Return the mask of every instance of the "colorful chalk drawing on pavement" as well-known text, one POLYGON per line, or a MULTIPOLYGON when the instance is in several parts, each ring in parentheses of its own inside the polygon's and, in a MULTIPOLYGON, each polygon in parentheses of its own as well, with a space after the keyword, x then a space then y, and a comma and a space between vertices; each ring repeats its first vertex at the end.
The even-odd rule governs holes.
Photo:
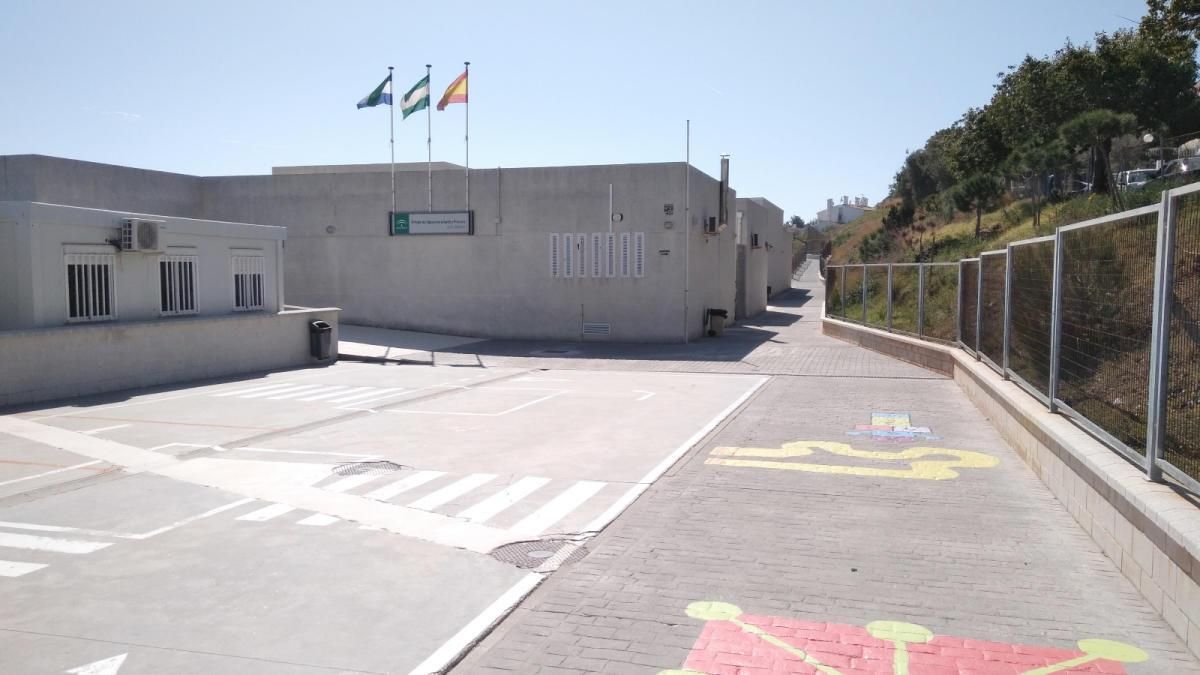
POLYGON ((833 441, 797 441, 784 444, 779 448, 756 448, 718 447, 712 450, 705 464, 738 467, 801 471, 817 473, 927 480, 944 480, 957 478, 959 474, 955 469, 964 468, 991 468, 1000 464, 997 458, 979 452, 933 447, 914 447, 895 452, 856 450, 847 444, 833 441), (873 466, 782 461, 797 457, 806 457, 814 454, 815 448, 835 456, 883 462, 906 462, 908 466, 902 469, 873 466))
POLYGON ((874 441, 899 444, 920 441, 940 440, 939 436, 933 435, 929 427, 920 427, 912 425, 910 413, 888 412, 872 412, 871 424, 860 424, 845 434, 853 436, 864 436, 874 441))
POLYGON ((894 621, 875 621, 863 626, 814 622, 784 617, 747 615, 733 604, 706 601, 690 603, 686 615, 706 622, 682 669, 660 671, 659 675, 716 675, 818 673, 825 675, 872 673, 891 675, 912 675, 957 673, 1043 675, 1055 673, 1102 673, 1116 675, 1127 673, 1123 664, 1144 662, 1150 657, 1142 650, 1129 644, 1103 639, 1081 639, 1075 650, 939 636, 919 625, 894 621))

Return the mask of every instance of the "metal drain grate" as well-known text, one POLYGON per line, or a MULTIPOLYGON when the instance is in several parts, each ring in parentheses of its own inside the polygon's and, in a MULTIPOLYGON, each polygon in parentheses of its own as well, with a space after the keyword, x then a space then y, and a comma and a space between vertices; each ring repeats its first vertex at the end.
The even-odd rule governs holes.
POLYGON ((383 475, 400 471, 409 467, 389 461, 370 461, 368 462, 362 462, 346 463, 335 466, 331 472, 335 475, 343 476, 358 475, 383 475))
POLYGON ((547 348, 530 352, 530 355, 535 356, 560 356, 579 355, 582 353, 578 350, 565 348, 547 348))
MULTIPOLYGON (((499 561, 507 563, 523 569, 531 569, 540 567, 550 559, 558 555, 563 548, 572 542, 564 540, 544 540, 538 541, 519 542, 502 546, 491 551, 490 555, 499 561)), ((586 554, 586 550, 582 546, 575 549, 554 567, 558 567, 582 558, 586 554)))

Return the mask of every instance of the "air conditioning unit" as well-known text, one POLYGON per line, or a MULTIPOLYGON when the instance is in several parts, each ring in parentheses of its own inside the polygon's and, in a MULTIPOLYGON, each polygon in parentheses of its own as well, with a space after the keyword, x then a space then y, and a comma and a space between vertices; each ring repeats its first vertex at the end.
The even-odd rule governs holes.
POLYGON ((121 220, 121 229, 120 246, 122 251, 139 252, 161 252, 160 239, 161 222, 134 218, 127 218, 121 220))

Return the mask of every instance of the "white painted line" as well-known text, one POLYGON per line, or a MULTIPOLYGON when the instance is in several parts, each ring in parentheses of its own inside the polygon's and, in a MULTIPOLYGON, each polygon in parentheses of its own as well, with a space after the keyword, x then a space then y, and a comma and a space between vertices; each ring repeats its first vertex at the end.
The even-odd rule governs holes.
POLYGON ((333 483, 321 488, 331 492, 345 492, 357 487, 373 481, 381 477, 381 475, 363 474, 361 475, 354 475, 341 478, 333 483))
POLYGON ((320 389, 319 385, 290 385, 283 388, 238 396, 239 399, 254 399, 277 395, 292 391, 306 390, 311 391, 315 389, 320 389))
POLYGON ((512 380, 515 382, 570 382, 570 379, 560 378, 544 378, 529 376, 524 376, 512 380))
POLYGON ((243 387, 237 389, 220 392, 212 395, 214 397, 222 397, 241 396, 247 394, 257 393, 274 390, 281 390, 295 386, 295 382, 285 382, 283 383, 265 384, 260 384, 247 388, 243 387))
POLYGON ((309 395, 317 391, 323 391, 327 388, 323 385, 310 385, 301 390, 295 390, 279 395, 275 395, 266 397, 266 400, 284 400, 309 395))
POLYGON ((645 474, 639 482, 634 485, 605 511, 595 518, 584 528, 583 532, 598 532, 619 515, 643 492, 687 452, 762 387, 770 379, 765 377, 759 379, 745 392, 686 440, 658 464, 645 474))
POLYGON ((150 448, 147 449, 150 451, 157 451, 172 447, 212 448, 219 451, 224 451, 224 449, 216 446, 201 444, 175 442, 161 445, 150 448))
POLYGON ((465 416, 498 417, 513 413, 528 407, 545 401, 568 392, 565 390, 558 390, 556 392, 500 412, 492 413, 461 412, 453 411, 440 411, 408 410, 398 409, 385 411, 387 412, 406 414, 452 415, 465 416))
POLYGON ((445 472, 437 471, 419 471, 400 480, 384 486, 366 494, 367 498, 380 501, 387 501, 394 497, 445 475, 445 472))
POLYGON ((90 663, 65 671, 66 675, 117 675, 129 653, 125 653, 90 663))
POLYGON ((357 406, 360 402, 397 394, 404 392, 404 388, 377 388, 372 391, 338 398, 330 399, 330 402, 340 404, 353 403, 357 406))
POLYGON ((0 527, 15 529, 52 532, 74 532, 77 528, 70 527, 43 525, 6 521, 0 521, 0 527))
POLYGON ((644 394, 635 400, 638 401, 643 401, 648 399, 654 396, 655 392, 648 391, 644 390, 632 390, 636 393, 644 394))
POLYGON ((380 457, 379 455, 368 455, 348 453, 342 453, 326 451, 311 451, 261 448, 246 446, 234 448, 239 451, 245 451, 266 453, 285 454, 316 455, 321 456, 344 457, 358 459, 376 459, 380 457))
POLYGON ((359 388, 340 386, 335 386, 324 392, 319 394, 302 397, 298 400, 306 402, 316 401, 333 397, 334 396, 343 395, 359 388))
POLYGON ((0 577, 18 577, 41 569, 47 566, 46 564, 31 563, 0 560, 0 577))
POLYGON ((324 514, 318 513, 298 521, 296 524, 312 526, 326 526, 339 521, 341 519, 324 514))
POLYGON ((91 435, 103 432, 108 431, 124 428, 131 426, 131 424, 119 424, 80 432, 86 435, 91 435))
POLYGON ((183 519, 162 527, 144 533, 131 535, 118 535, 126 538, 142 540, 170 531, 191 523, 238 507, 251 502, 256 501, 252 498, 244 498, 209 510, 200 514, 183 519))
POLYGON ((374 405, 386 400, 411 393, 407 390, 403 389, 381 396, 370 398, 363 400, 357 400, 343 407, 347 409, 363 409, 358 406, 374 405))
POLYGON ((529 573, 520 579, 479 614, 456 633, 445 643, 409 672, 409 675, 426 675, 443 672, 451 662, 472 645, 495 624, 505 616, 545 578, 541 574, 529 573))
POLYGON ((407 505, 412 508, 429 511, 473 490, 496 478, 496 474, 486 474, 480 473, 467 476, 407 505))
POLYGON ((44 472, 23 477, 0 482, 0 486, 11 484, 28 480, 31 480, 51 475, 73 470, 78 469, 100 463, 100 459, 87 462, 51 470, 44 472))
POLYGON ((550 482, 550 478, 534 477, 525 477, 507 487, 503 490, 481 501, 459 513, 457 517, 464 518, 473 522, 484 523, 496 515, 508 508, 546 484, 550 482))
POLYGON ((572 486, 558 495, 549 502, 513 526, 510 530, 523 535, 536 536, 580 506, 603 488, 607 483, 596 481, 578 481, 572 486))
POLYGON ((375 387, 354 387, 340 393, 340 396, 328 399, 329 402, 336 403, 340 403, 347 399, 353 399, 363 395, 368 395, 378 391, 375 387))
POLYGON ((113 545, 109 542, 97 542, 85 540, 72 540, 13 533, 0 532, 0 547, 15 548, 77 554, 84 554, 97 551, 113 545))
POLYGON ((264 522, 294 510, 294 508, 283 504, 272 504, 236 518, 237 520, 261 522, 264 522))

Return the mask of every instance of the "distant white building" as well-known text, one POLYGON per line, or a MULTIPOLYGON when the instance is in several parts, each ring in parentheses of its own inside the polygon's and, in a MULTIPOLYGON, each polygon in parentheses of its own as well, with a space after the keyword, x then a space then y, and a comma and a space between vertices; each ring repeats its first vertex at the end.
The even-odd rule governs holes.
POLYGON ((843 196, 840 203, 835 203, 833 199, 828 199, 826 209, 818 212, 815 222, 811 224, 817 229, 823 231, 833 226, 853 222, 872 209, 869 205, 869 200, 864 196, 855 197, 852 201, 849 196, 843 196))

